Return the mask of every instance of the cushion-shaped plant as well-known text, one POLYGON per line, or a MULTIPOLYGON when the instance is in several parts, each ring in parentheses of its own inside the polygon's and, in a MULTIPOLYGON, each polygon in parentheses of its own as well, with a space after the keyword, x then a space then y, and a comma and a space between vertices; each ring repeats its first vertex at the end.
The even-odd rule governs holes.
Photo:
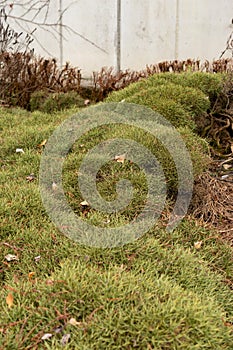
POLYGON ((38 110, 39 110, 46 113, 50 113, 54 111, 57 111, 67 109, 73 107, 73 106, 84 107, 84 100, 77 92, 73 91, 68 92, 64 93, 65 92, 53 93, 49 93, 46 91, 38 91, 34 93, 33 93, 30 100, 30 107, 31 111, 38 110))

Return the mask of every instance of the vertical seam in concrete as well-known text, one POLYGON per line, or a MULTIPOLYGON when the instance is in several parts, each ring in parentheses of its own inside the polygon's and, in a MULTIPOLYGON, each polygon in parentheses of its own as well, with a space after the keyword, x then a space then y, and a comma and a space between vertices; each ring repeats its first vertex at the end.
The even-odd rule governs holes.
POLYGON ((179 55, 179 34, 180 18, 180 0, 176 0, 176 15, 175 32, 175 59, 178 59, 179 55))
POLYGON ((121 0, 117 0, 117 28, 116 32, 117 36, 116 45, 116 68, 118 72, 121 70, 121 0))
POLYGON ((59 43, 60 59, 60 66, 62 69, 63 63, 63 21, 62 4, 62 0, 59 0, 59 11, 58 9, 59 15, 59 43))

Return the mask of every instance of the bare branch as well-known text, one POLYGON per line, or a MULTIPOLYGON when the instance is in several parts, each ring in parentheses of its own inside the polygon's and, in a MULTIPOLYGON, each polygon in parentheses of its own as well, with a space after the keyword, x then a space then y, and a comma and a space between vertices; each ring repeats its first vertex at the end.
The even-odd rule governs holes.
POLYGON ((226 47, 222 53, 221 53, 220 58, 220 60, 227 51, 231 51, 232 56, 233 58, 233 30, 227 40, 226 47))
POLYGON ((66 30, 71 32, 78 36, 84 40, 97 48, 103 52, 107 54, 107 51, 102 48, 96 44, 92 41, 86 38, 86 37, 79 33, 69 26, 64 24, 63 26, 66 30))
MULTIPOLYGON (((49 22, 48 19, 51 2, 50 0, 29 0, 25 2, 16 2, 12 5, 7 4, 6 0, 0 1, 0 2, 0 4, 6 9, 9 5, 11 9, 8 9, 8 17, 16 22, 19 27, 28 33, 30 33, 30 29, 28 26, 26 30, 25 24, 32 25, 37 27, 48 32, 53 36, 56 41, 58 41, 61 34, 58 29, 59 25, 66 30, 67 33, 72 33, 76 35, 101 51, 107 54, 107 51, 85 36, 76 31, 68 25, 64 23, 61 24, 60 21, 66 11, 72 6, 78 2, 74 1, 61 12, 58 16, 55 22, 49 22), (26 9, 21 16, 14 15, 12 12, 14 7, 17 7, 21 8, 26 9), (42 20, 38 20, 40 16, 44 11, 44 15, 42 20)), ((35 35, 33 37, 43 50, 48 53, 48 51, 41 45, 35 35)), ((67 40, 63 34, 62 39, 67 40)))

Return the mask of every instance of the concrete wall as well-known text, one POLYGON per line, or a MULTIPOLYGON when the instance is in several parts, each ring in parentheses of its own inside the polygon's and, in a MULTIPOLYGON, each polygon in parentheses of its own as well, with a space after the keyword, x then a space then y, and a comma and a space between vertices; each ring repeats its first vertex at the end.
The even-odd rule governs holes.
MULTIPOLYGON (((88 75, 104 66, 116 66, 120 64, 121 68, 142 69, 147 64, 151 64, 163 60, 195 58, 205 60, 217 59, 225 48, 227 39, 233 30, 232 20, 233 16, 233 4, 232 0, 113 0, 50 0, 51 4, 47 22, 52 23, 56 22, 59 17, 59 13, 62 13, 63 33, 63 39, 59 38, 59 27, 53 32, 37 28, 36 37, 38 41, 33 42, 37 53, 47 56, 51 55, 63 60, 63 64, 67 61, 81 68, 84 75, 88 75), (119 5, 122 6, 119 14, 119 5)), ((28 28, 33 28, 33 24, 27 23, 28 28)), ((232 54, 229 50, 228 56, 232 54)))

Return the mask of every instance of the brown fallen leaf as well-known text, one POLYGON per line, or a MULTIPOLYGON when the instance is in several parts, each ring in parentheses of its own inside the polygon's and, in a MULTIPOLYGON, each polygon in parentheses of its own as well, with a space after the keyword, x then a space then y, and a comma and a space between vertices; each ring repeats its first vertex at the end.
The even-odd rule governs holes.
POLYGON ((34 278, 32 277, 35 276, 35 272, 29 272, 28 274, 28 278, 30 279, 34 278))
POLYGON ((14 298, 12 293, 9 293, 6 298, 6 302, 8 306, 8 307, 12 307, 14 302, 14 298))
POLYGON ((73 193, 69 192, 67 192, 68 197, 70 198, 74 198, 75 196, 73 193))
POLYGON ((54 181, 52 184, 52 190, 55 191, 57 190, 57 185, 54 181))
POLYGON ((201 248, 203 242, 202 241, 198 241, 194 243, 194 248, 198 250, 199 249, 201 248))
POLYGON ((49 279, 47 280, 46 281, 46 285, 53 285, 54 283, 54 281, 50 279, 49 279))
POLYGON ((26 179, 28 182, 32 182, 35 178, 34 174, 32 172, 30 175, 26 177, 26 179))
POLYGON ((83 324, 82 323, 82 322, 75 321, 77 320, 75 318, 71 318, 68 322, 70 324, 74 326, 79 325, 83 324))
POLYGON ((85 200, 81 202, 80 205, 83 206, 89 206, 89 203, 85 200))
POLYGON ((5 258, 8 262, 12 261, 19 260, 17 256, 12 254, 7 254, 5 257, 5 258))
POLYGON ((126 158, 126 153, 121 155, 116 155, 115 158, 116 161, 122 163, 123 164, 126 158))
POLYGON ((44 140, 39 144, 38 145, 39 148, 41 148, 46 145, 47 141, 47 139, 44 140))
POLYGON ((227 327, 233 327, 233 324, 226 321, 222 318, 223 324, 227 327))
POLYGON ((71 336, 69 335, 71 334, 64 334, 61 339, 61 341, 60 341, 62 346, 65 346, 69 341, 71 336))
POLYGON ((41 338, 42 340, 46 340, 51 338, 53 335, 54 334, 49 333, 45 333, 41 338))

